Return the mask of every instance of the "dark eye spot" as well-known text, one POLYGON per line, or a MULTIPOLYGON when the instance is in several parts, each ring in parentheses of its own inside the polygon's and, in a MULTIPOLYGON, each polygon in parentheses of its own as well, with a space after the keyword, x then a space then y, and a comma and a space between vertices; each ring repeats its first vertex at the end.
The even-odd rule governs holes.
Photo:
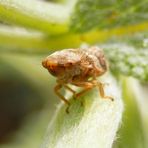
POLYGON ((71 62, 69 62, 69 65, 72 66, 74 64, 71 62))
POLYGON ((53 68, 49 68, 48 71, 54 76, 56 76, 56 72, 54 68, 52 67, 53 68))

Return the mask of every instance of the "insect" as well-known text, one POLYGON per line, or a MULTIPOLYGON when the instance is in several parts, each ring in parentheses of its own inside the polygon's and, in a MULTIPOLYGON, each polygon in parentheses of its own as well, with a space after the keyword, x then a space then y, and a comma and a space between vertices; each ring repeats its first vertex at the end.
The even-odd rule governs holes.
MULTIPOLYGON (((73 93, 73 94, 76 99, 78 98, 86 92, 96 86, 99 90, 101 97, 107 99, 111 99, 113 102, 113 97, 109 96, 106 96, 104 90, 104 85, 106 85, 102 83, 97 80, 97 77, 103 75, 107 70, 108 69, 107 62, 104 55, 103 50, 97 47, 89 47, 91 48, 80 49, 82 48, 74 49, 66 49, 59 51, 55 52, 47 57, 42 62, 43 67, 45 67, 53 76, 57 77, 57 84, 54 89, 55 92, 59 97, 61 99, 69 106, 70 106, 70 104, 68 100, 60 93, 60 89, 63 87, 73 93), (68 84, 71 84, 83 88, 80 92, 76 93, 76 91, 71 88, 68 84)), ((68 113, 68 108, 67 111, 68 113)))

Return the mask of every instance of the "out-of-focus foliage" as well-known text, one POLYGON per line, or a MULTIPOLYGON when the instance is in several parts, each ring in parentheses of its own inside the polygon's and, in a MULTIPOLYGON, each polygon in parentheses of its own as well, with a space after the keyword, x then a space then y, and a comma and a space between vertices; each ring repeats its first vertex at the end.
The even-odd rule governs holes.
POLYGON ((49 76, 49 74, 44 71, 41 66, 41 60, 43 56, 32 56, 17 54, 5 54, 1 53, 0 56, 0 103, 0 146, 1 148, 5 147, 10 148, 14 147, 15 148, 26 148, 26 147, 30 148, 34 148, 38 146, 42 142, 42 138, 44 134, 50 117, 53 111, 54 105, 53 105, 56 101, 54 94, 52 90, 54 80, 49 76))
POLYGON ((113 44, 105 45, 103 46, 110 63, 110 67, 113 73, 117 74, 121 74, 122 73, 123 75, 132 76, 137 78, 142 81, 148 81, 148 62, 147 57, 148 59, 148 54, 147 50, 143 49, 136 50, 136 49, 131 46, 128 46, 124 44, 119 44, 115 43, 117 44, 113 44))
MULTIPOLYGON (((126 77, 122 78, 122 88, 123 98, 125 106, 125 110, 124 112, 121 126, 117 134, 117 139, 114 144, 114 148, 132 148, 130 147, 138 148, 145 148, 147 147, 146 142, 146 138, 144 132, 144 127, 142 121, 140 110, 137 103, 137 93, 135 93, 135 92, 138 87, 138 81, 132 78, 124 78, 126 77)), ((139 99, 143 99, 145 98, 141 98, 139 99)))
POLYGON ((124 26, 136 24, 140 22, 146 21, 148 18, 148 1, 146 0, 133 0, 127 1, 129 0, 124 1, 118 0, 109 0, 105 1, 99 0, 79 0, 77 4, 73 15, 72 16, 71 29, 76 31, 79 32, 84 32, 94 28, 103 29, 107 29, 124 26))

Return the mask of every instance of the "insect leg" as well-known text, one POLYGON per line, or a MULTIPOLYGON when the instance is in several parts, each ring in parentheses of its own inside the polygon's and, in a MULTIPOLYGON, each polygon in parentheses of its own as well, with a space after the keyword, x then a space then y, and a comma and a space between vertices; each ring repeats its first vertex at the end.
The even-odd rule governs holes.
POLYGON ((69 91, 73 93, 74 97, 76 94, 76 93, 73 89, 68 86, 69 85, 64 84, 64 87, 69 90, 69 91))
POLYGON ((76 94, 76 98, 80 97, 81 96, 92 88, 93 87, 87 87, 81 91, 80 92, 76 94))
POLYGON ((110 96, 106 96, 104 90, 104 85, 106 84, 103 84, 99 82, 98 81, 97 85, 99 89, 100 95, 102 98, 107 99, 111 99, 111 101, 114 101, 114 98, 110 96))
POLYGON ((66 109, 66 112, 69 113, 69 108, 70 104, 68 100, 66 99, 64 99, 66 98, 62 96, 59 92, 59 91, 62 87, 62 85, 61 84, 57 84, 54 89, 54 90, 57 95, 58 97, 59 95, 59 98, 65 102, 68 106, 66 109))
POLYGON ((78 93, 76 94, 76 98, 80 97, 81 96, 89 90, 93 88, 95 86, 90 82, 81 82, 76 84, 78 85, 76 86, 84 87, 84 89, 78 93))

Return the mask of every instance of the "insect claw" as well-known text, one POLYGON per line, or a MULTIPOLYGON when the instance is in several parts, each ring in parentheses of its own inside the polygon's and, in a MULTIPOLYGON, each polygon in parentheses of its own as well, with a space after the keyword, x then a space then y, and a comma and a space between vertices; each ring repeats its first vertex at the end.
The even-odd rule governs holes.
POLYGON ((76 100, 76 97, 74 95, 73 99, 76 100))
POLYGON ((81 107, 85 106, 84 105, 83 101, 81 101, 81 107))
POLYGON ((111 99, 109 100, 114 101, 114 98, 110 96, 106 96, 102 98, 107 99, 111 99))
POLYGON ((70 103, 66 104, 69 105, 65 108, 67 109, 65 110, 68 115, 70 112, 69 113, 70 103))
POLYGON ((114 101, 114 98, 110 97, 111 101, 114 101))
POLYGON ((74 101, 75 99, 76 101, 77 96, 75 93, 73 96, 74 101))
POLYGON ((66 111, 67 114, 69 114, 69 108, 67 107, 65 111, 66 111))

